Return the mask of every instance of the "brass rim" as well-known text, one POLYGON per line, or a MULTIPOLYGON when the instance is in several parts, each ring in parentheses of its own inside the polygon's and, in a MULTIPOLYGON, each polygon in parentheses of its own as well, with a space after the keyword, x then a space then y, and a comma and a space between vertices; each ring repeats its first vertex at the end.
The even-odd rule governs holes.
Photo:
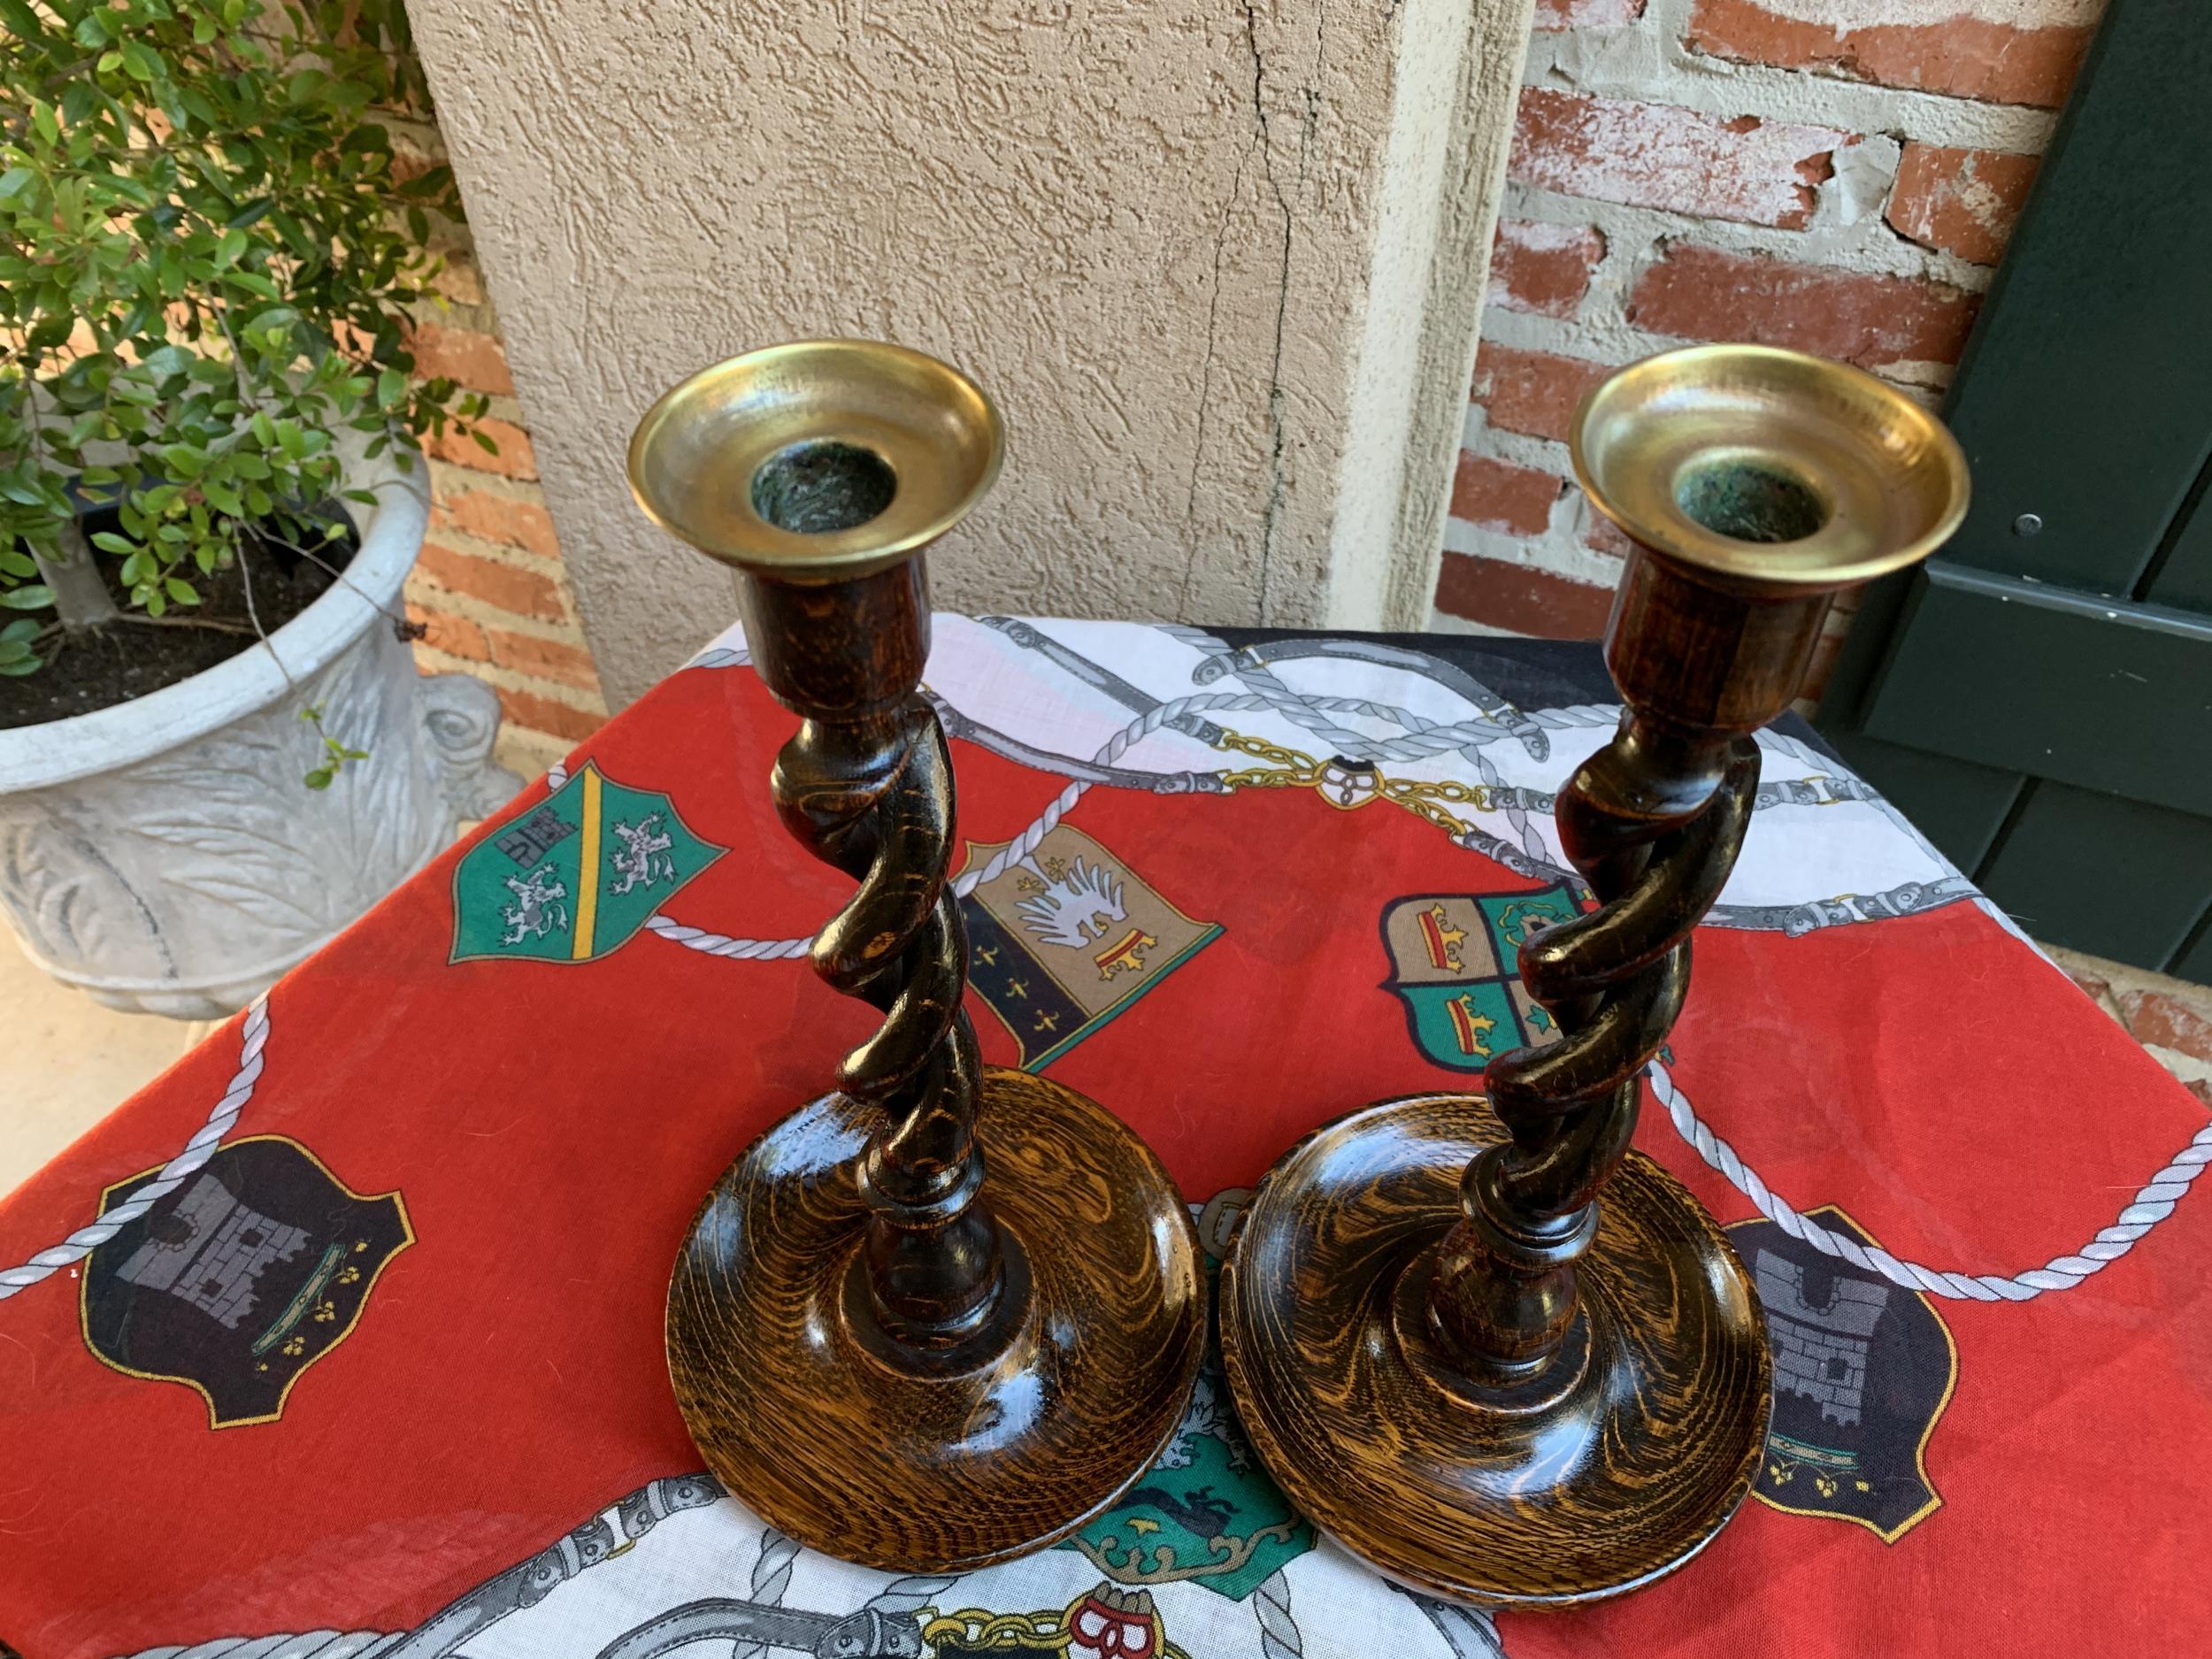
POLYGON ((805 582, 853 579, 898 565, 950 530, 991 488, 1003 457, 1003 423, 987 395, 958 371, 921 352, 881 342, 831 339, 795 341, 741 355, 696 373, 664 394, 638 424, 627 450, 627 475, 634 498, 650 519, 712 557, 756 573, 805 582), (785 528, 762 516, 754 483, 777 457, 810 445, 861 451, 887 471, 893 482, 887 505, 848 526, 812 533, 785 528))
POLYGON ((1686 565, 1743 585, 1775 589, 1835 588, 1869 580, 1925 558, 1956 530, 1970 503, 1969 469, 1958 443, 1939 419, 1898 389, 1850 365, 1777 348, 1719 343, 1660 353, 1618 371, 1586 394, 1571 425, 1569 442, 1575 478, 1596 509, 1636 542, 1686 565), (1694 516, 1684 502, 1701 476, 1730 470, 1817 503, 1809 534, 1786 522, 1754 537, 1725 533, 1694 516))

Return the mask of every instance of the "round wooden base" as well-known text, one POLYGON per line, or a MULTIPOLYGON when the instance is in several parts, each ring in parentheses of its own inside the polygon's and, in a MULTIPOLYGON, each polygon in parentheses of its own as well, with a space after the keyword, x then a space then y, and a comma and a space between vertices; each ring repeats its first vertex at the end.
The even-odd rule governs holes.
POLYGON ((674 1269, 667 1307, 667 1352, 678 1404, 709 1469, 734 1496, 801 1543, 846 1560, 890 1571, 969 1571, 1050 1545, 1110 1506, 1150 1463, 1180 1423, 1204 1351, 1205 1296, 1194 1231, 1180 1195, 1156 1158, 1118 1119, 1069 1088, 1023 1072, 985 1071, 976 1133, 987 1159, 984 1198, 1002 1226, 1010 1313, 994 1338, 952 1363, 910 1363, 876 1325, 858 1257, 868 1217, 853 1175, 872 1120, 841 1094, 815 1102, 772 1127, 727 1170, 698 1211, 674 1269))
POLYGON ((1681 1185, 1646 1156, 1631 1151, 1603 1190, 1595 1243, 1578 1268, 1579 1311, 1559 1355, 1537 1379, 1501 1389, 1461 1375, 1436 1344, 1425 1315, 1430 1250, 1457 1217, 1458 1180, 1472 1155, 1505 1136, 1480 1096, 1439 1095, 1381 1103, 1326 1126, 1286 1153, 1259 1187, 1220 1280, 1222 1342, 1228 1381, 1247 1432, 1275 1480, 1316 1524, 1388 1577, 1430 1594, 1491 1605, 1566 1607, 1636 1589, 1681 1566, 1715 1536, 1745 1497, 1763 1448, 1770 1409, 1770 1365, 1763 1318, 1746 1271, 1717 1225, 1681 1185))

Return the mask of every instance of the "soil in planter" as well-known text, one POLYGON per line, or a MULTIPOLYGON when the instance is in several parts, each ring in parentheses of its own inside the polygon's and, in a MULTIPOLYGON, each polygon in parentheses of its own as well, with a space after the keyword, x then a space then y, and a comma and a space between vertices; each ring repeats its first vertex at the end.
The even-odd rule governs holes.
MULTIPOLYGON (((103 557, 100 565, 124 618, 92 629, 53 636, 39 648, 46 664, 29 676, 0 678, 0 729, 18 728, 85 714, 143 695, 199 673, 259 644, 254 628, 271 634, 329 590, 358 549, 358 539, 347 521, 342 536, 316 547, 312 560, 271 538, 248 534, 237 562, 210 575, 185 571, 204 602, 196 606, 174 606, 158 621, 131 609, 114 576, 120 561, 103 557), (247 605, 246 574, 250 573, 252 605, 247 605), (222 627, 188 626, 212 621, 222 627)), ((54 613, 0 611, 0 622, 27 614, 44 624, 54 621, 54 613)), ((86 519, 87 533, 115 527, 96 513, 86 519)))

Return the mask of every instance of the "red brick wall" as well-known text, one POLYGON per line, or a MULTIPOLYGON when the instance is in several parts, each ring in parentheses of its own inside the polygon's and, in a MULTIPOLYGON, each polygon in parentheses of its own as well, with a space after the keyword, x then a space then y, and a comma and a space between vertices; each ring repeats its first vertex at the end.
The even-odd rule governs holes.
POLYGON ((2102 0, 1540 0, 1491 272, 1490 294, 1436 599, 1440 627, 1586 638, 1601 631, 1622 559, 1618 534, 1593 515, 1571 481, 1564 436, 1578 396, 1609 367, 1688 341, 1744 340, 1785 345, 1854 362, 1932 403, 1947 383, 2093 27, 2102 0))
MULTIPOLYGON (((434 240, 448 265, 438 284, 443 303, 424 308, 416 324, 415 348, 419 374, 447 377, 490 398, 490 412, 477 426, 498 446, 491 453, 468 437, 451 434, 427 445, 434 503, 428 535, 405 591, 409 616, 428 630, 415 649, 423 672, 465 672, 495 687, 505 711, 499 751, 504 763, 534 776, 605 722, 607 710, 539 481, 536 460, 465 224, 438 225, 434 240)), ((434 127, 409 125, 402 138, 425 165, 442 150, 434 127)))

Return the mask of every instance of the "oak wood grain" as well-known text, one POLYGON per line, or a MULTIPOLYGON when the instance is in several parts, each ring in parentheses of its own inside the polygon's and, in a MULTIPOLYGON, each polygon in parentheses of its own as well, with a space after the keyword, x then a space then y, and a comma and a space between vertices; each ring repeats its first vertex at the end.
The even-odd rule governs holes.
POLYGON ((1189 1214, 1164 1170, 1115 1117, 1048 1079, 993 1068, 982 1071, 976 1132, 991 1160, 982 1192, 995 1217, 1018 1317, 991 1345, 932 1363, 918 1363, 875 1323, 866 1288, 865 1244, 872 1217, 854 1176, 877 1118, 847 1095, 831 1094, 783 1120, 739 1158, 708 1197, 687 1237, 670 1287, 667 1327, 671 1371, 680 1406, 710 1471, 764 1518, 808 1546, 871 1566, 902 1571, 964 1571, 1047 1546, 1104 1509, 1146 1469, 1179 1425, 1204 1350, 1204 1286, 1189 1214))
POLYGON ((950 367, 896 347, 849 341, 795 342, 716 365, 671 390, 641 424, 629 462, 641 504, 703 551, 741 569, 746 636, 761 681, 801 722, 780 754, 770 787, 781 822, 809 852, 855 879, 855 892, 814 938, 810 961, 828 987, 881 1010, 880 1025, 841 1060, 834 1091, 777 1124, 726 1172, 695 1217, 669 1286, 665 1344, 677 1403, 710 1471, 741 1501, 801 1542, 844 1559, 903 1572, 965 1570, 1046 1546, 1086 1522, 1140 1475, 1179 1425, 1202 1358, 1206 1300, 1194 1230, 1180 1196, 1157 1160, 1119 1120, 1067 1088, 1020 1072, 984 1071, 964 1002, 969 946, 949 875, 956 806, 951 760, 939 718, 918 689, 930 638, 923 548, 974 505, 996 473, 1002 436, 988 398, 950 367))
POLYGON ((1427 1313, 1439 1245, 1455 1219, 1461 1171, 1485 1148, 1505 1143, 1505 1131, 1479 1096, 1441 1094, 1381 1103, 1319 1130, 1279 1162, 1255 1196, 1221 1279, 1221 1335, 1228 1381, 1247 1432, 1269 1471, 1315 1524, 1391 1577, 1429 1593, 1478 1602, 1563 1607, 1641 1586, 1683 1565, 1717 1532, 1747 1494, 1764 1440, 1771 1383, 1766 1339, 1747 1277, 1717 1226, 1674 1179, 1642 1154, 1628 1153, 1608 1184, 1575 1306, 1554 1363, 1527 1382, 1501 1386, 1468 1374, 1427 1313))

